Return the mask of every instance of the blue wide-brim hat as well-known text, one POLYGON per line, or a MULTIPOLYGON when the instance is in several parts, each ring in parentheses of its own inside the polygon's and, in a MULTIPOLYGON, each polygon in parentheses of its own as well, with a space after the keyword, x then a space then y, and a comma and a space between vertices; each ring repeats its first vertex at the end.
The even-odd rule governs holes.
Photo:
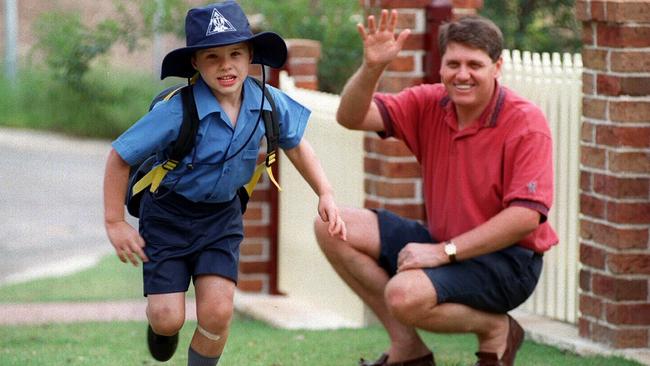
POLYGON ((171 76, 191 78, 196 72, 191 62, 192 55, 198 50, 229 45, 244 42, 250 42, 253 50, 252 63, 265 65, 275 68, 283 67, 287 57, 287 48, 285 42, 278 34, 271 32, 252 33, 247 17, 237 2, 233 1, 226 1, 199 8, 195 8, 188 11, 185 22, 186 46, 175 50, 167 54, 163 60, 161 70, 161 79, 171 76))

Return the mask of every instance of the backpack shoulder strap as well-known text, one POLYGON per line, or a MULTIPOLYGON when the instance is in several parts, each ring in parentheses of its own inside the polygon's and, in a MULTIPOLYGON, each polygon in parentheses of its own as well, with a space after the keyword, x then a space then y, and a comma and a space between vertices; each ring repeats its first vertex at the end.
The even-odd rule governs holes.
POLYGON ((182 100, 183 112, 183 118, 177 139, 172 148, 169 158, 170 160, 181 161, 186 155, 190 153, 194 146, 199 125, 199 119, 192 86, 189 85, 184 87, 180 91, 182 100))
POLYGON ((267 154, 276 151, 278 147, 280 130, 279 129, 279 125, 276 107, 274 100, 269 90, 262 85, 261 81, 255 78, 252 78, 256 83, 264 92, 264 96, 267 100, 271 107, 271 111, 263 110, 262 115, 265 125, 266 136, 267 144, 267 154))
POLYGON ((250 197, 263 172, 266 171, 271 182, 281 191, 281 187, 280 186, 274 177, 271 166, 276 160, 276 150, 278 149, 280 132, 279 123, 275 102, 270 92, 259 80, 252 78, 264 92, 263 96, 267 99, 271 107, 271 112, 265 110, 261 111, 265 126, 265 135, 267 143, 267 152, 265 162, 259 164, 256 168, 251 179, 244 187, 248 197, 250 197))
POLYGON ((153 98, 151 102, 149 108, 149 112, 153 109, 156 104, 162 101, 166 101, 170 99, 180 91, 187 84, 176 84, 165 89, 153 98))
MULTIPOLYGON (((183 118, 177 139, 173 145, 169 156, 167 160, 161 164, 154 167, 150 171, 134 184, 131 194, 135 195, 149 186, 151 192, 155 192, 168 172, 176 168, 178 164, 186 155, 190 153, 194 146, 198 130, 199 122, 192 86, 188 85, 180 89, 182 101, 183 111, 183 118)), ((167 93, 168 99, 179 91, 176 89, 167 93)))

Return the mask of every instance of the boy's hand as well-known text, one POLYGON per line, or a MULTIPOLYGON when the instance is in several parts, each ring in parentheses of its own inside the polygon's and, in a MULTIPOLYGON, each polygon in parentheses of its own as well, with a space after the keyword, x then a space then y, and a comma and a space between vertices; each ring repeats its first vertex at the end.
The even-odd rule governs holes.
POLYGON ((138 266, 138 256, 142 262, 147 262, 148 260, 143 250, 145 244, 144 240, 134 228, 125 221, 118 221, 116 222, 106 223, 106 228, 109 239, 114 247, 119 259, 124 263, 131 262, 134 266, 138 266))
POLYGON ((410 30, 406 29, 401 32, 396 39, 395 34, 398 14, 396 10, 391 10, 390 17, 387 9, 382 10, 378 28, 376 24, 375 17, 372 15, 368 17, 368 30, 361 24, 357 24, 357 29, 363 41, 364 47, 364 61, 370 67, 384 67, 394 60, 402 49, 405 41, 410 34, 410 30))
POLYGON ((319 197, 318 213, 320 217, 324 222, 328 222, 328 232, 330 236, 336 236, 345 242, 347 239, 347 231, 345 223, 339 215, 338 208, 331 194, 324 194, 319 197))

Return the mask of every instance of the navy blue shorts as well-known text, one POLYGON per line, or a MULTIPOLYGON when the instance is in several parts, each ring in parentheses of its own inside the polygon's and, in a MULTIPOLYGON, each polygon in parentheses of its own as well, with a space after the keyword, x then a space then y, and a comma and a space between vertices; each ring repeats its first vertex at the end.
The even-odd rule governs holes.
POLYGON ((187 291, 191 278, 205 274, 217 275, 237 282, 240 243, 243 239, 243 224, 240 199, 236 196, 232 201, 223 203, 194 203, 173 192, 167 192, 154 199, 149 192, 143 195, 140 210, 139 231, 146 244, 144 249, 149 261, 143 264, 144 295, 187 291))
MULTIPOLYGON (((434 268, 422 269, 432 282, 438 297, 438 303, 457 303, 488 312, 504 314, 522 304, 532 293, 539 279, 543 262, 542 255, 515 244, 500 251, 458 262, 434 268)), ((406 219, 385 210, 375 210, 378 216, 381 245, 379 264, 391 277, 396 274, 398 254, 405 245, 411 242, 435 243, 427 229, 417 221, 406 219)))

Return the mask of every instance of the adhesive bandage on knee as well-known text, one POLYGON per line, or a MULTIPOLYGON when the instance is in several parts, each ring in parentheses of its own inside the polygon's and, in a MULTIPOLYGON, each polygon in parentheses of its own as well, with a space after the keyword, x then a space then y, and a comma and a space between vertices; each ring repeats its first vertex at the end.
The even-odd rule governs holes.
POLYGON ((208 339, 217 342, 215 341, 219 341, 221 338, 221 336, 216 334, 211 333, 206 330, 203 328, 198 324, 197 325, 197 329, 199 333, 208 339))

